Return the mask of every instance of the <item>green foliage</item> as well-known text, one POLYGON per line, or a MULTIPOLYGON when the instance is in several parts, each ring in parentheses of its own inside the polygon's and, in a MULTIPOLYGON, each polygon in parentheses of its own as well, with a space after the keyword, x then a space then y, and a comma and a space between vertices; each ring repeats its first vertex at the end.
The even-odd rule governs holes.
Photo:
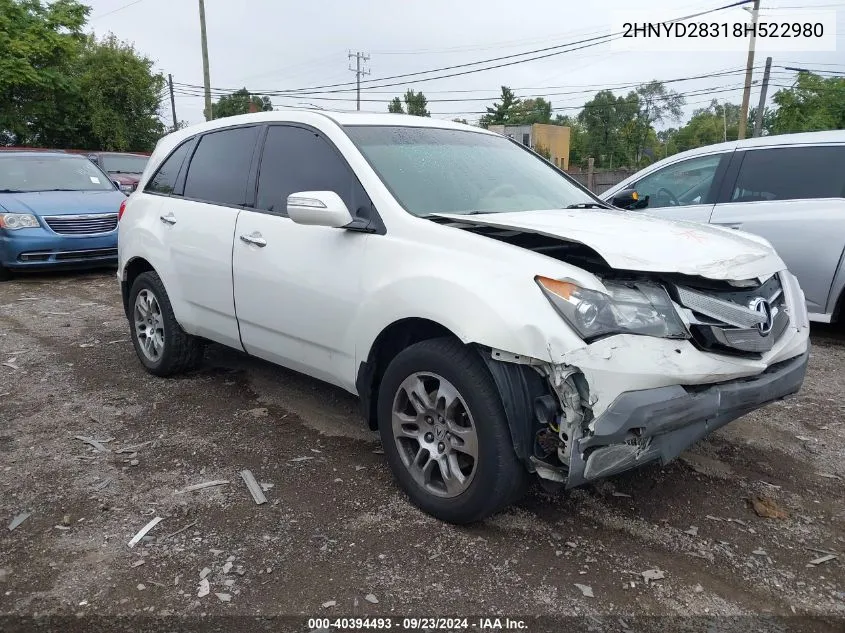
POLYGON ((239 115, 246 114, 252 111, 270 111, 274 109, 269 98, 265 96, 252 95, 245 87, 230 94, 220 97, 217 102, 212 103, 212 118, 216 119, 239 115))
POLYGON ((399 97, 394 97, 392 101, 388 105, 388 112, 391 113, 403 114, 404 110, 402 102, 399 97))
POLYGON ((617 97, 609 90, 604 90, 597 93, 592 100, 585 104, 577 119, 586 136, 585 148, 588 155, 594 157, 596 167, 618 167, 628 162, 630 138, 635 133, 634 124, 639 105, 635 97, 617 97))
POLYGON ((512 125, 528 125, 538 123, 547 124, 551 122, 552 104, 541 97, 522 100, 515 104, 510 111, 508 123, 512 125))
POLYGON ((824 78, 815 74, 801 72, 798 76, 794 87, 780 90, 773 95, 773 102, 777 105, 777 109, 771 119, 771 132, 776 134, 837 129, 845 129, 845 77, 836 77, 824 78))
POLYGON ((479 122, 482 127, 488 127, 491 125, 511 124, 511 115, 514 108, 520 105, 521 100, 516 97, 511 89, 505 86, 501 87, 502 93, 499 102, 495 103, 491 106, 486 108, 487 113, 481 117, 479 122))
POLYGON ((90 8, 74 0, 57 0, 49 4, 38 0, 0 0, 0 143, 47 147, 114 150, 151 150, 165 129, 158 116, 159 98, 164 85, 163 77, 152 70, 152 61, 136 52, 132 46, 121 42, 111 35, 100 41, 82 33, 90 8))
POLYGON ((429 117, 430 113, 427 109, 427 100, 423 93, 408 89, 404 96, 404 107, 399 97, 395 97, 388 105, 388 112, 393 113, 405 113, 416 116, 429 117))
POLYGON ((721 105, 715 98, 708 107, 695 110, 690 120, 673 135, 674 151, 678 152, 706 145, 718 143, 728 140, 737 140, 740 114, 740 105, 726 103, 721 105))

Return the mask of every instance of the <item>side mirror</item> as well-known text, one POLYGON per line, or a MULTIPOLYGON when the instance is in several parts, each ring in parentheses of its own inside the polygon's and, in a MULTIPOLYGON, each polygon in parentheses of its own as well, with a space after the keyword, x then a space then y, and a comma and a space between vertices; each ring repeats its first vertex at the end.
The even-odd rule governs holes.
POLYGON ((632 210, 645 208, 648 203, 648 197, 641 198, 635 188, 627 188, 617 193, 610 201, 613 206, 624 209, 632 210))
POLYGON ((343 227, 353 222, 353 217, 344 202, 337 193, 330 191, 309 191, 293 193, 287 197, 287 214, 296 223, 306 225, 323 226, 335 228, 343 227))

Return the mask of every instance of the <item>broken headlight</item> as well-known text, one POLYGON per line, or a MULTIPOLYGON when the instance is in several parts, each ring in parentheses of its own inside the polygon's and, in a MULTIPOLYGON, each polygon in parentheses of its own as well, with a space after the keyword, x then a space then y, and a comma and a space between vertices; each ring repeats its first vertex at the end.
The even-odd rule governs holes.
POLYGON ((677 314, 665 289, 658 284, 647 282, 617 282, 603 281, 608 293, 583 288, 573 283, 539 276, 535 279, 543 292, 558 312, 575 330, 582 338, 588 341, 605 335, 626 333, 668 338, 685 338, 687 334, 684 324, 677 314))

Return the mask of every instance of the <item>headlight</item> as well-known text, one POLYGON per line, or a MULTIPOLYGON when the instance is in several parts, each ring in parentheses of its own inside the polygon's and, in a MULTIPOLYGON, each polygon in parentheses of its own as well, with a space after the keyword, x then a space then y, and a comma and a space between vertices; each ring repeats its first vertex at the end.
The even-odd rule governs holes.
POLYGON ((604 335, 626 333, 668 338, 687 338, 685 327, 677 314, 665 289, 657 284, 645 282, 603 282, 609 293, 582 288, 573 283, 537 276, 535 279, 543 292, 558 312, 576 331, 584 340, 591 340, 604 335))
POLYGON ((6 213, 4 214, 0 214, 0 228, 4 228, 9 230, 13 230, 27 228, 38 228, 40 225, 36 217, 30 214, 6 213))

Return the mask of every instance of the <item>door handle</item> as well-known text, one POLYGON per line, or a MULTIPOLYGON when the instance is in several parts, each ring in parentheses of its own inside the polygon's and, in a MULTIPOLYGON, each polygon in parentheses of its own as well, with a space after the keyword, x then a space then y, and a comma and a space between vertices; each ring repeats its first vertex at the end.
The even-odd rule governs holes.
POLYGON ((267 245, 267 241, 260 236, 261 235, 257 233, 250 235, 240 235, 240 240, 248 244, 254 245, 259 247, 263 247, 267 245))
POLYGON ((174 225, 177 221, 175 216, 172 213, 165 216, 165 215, 160 216, 160 220, 164 223, 170 225, 174 225))

